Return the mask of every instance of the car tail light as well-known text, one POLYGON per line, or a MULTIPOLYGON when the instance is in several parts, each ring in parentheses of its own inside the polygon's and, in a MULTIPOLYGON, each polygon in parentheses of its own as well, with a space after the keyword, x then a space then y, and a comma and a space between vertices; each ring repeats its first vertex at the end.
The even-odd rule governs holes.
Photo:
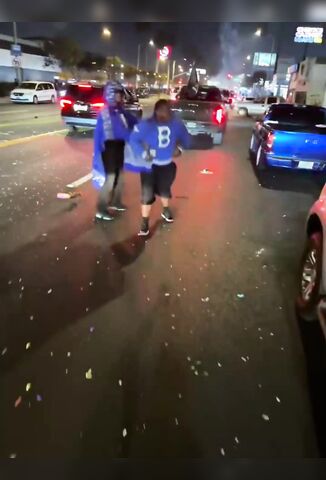
POLYGON ((72 100, 66 98, 62 98, 60 101, 60 105, 62 109, 63 109, 67 107, 72 105, 73 104, 72 100))
POLYGON ((100 102, 97 102, 91 103, 91 106, 95 108, 100 108, 104 107, 104 102, 98 101, 100 102))
POLYGON ((86 84, 78 84, 78 87, 81 88, 92 88, 92 85, 86 84))
POLYGON ((224 108, 220 105, 217 107, 216 107, 213 113, 213 122, 218 125, 220 125, 224 122, 225 118, 225 112, 224 108))
POLYGON ((275 137, 273 132, 269 132, 267 138, 266 144, 268 151, 271 151, 272 149, 275 137))

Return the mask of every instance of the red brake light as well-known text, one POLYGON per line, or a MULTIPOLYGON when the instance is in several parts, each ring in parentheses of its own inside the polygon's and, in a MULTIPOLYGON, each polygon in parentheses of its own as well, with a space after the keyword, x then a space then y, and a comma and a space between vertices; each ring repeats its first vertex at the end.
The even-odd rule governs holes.
POLYGON ((217 107, 216 107, 213 113, 213 122, 216 124, 220 125, 225 119, 225 113, 224 108, 220 105, 217 107))
POLYGON ((266 145, 268 150, 270 151, 272 149, 275 137, 273 132, 269 132, 267 138, 266 145))
POLYGON ((74 103, 70 100, 66 98, 63 98, 60 100, 60 104, 61 108, 64 108, 73 104, 74 103))
POLYGON ((78 87, 81 88, 92 88, 92 85, 86 84, 78 84, 78 87))

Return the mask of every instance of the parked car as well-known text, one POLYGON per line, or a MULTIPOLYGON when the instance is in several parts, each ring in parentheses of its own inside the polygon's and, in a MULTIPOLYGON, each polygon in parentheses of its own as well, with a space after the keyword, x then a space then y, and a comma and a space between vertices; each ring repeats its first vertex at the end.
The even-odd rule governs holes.
POLYGON ((149 88, 145 87, 140 87, 136 89, 136 94, 138 98, 148 98, 150 93, 149 88))
POLYGON ((171 107, 177 116, 183 120, 189 133, 194 136, 204 134, 211 137, 214 145, 218 145, 222 143, 227 123, 227 114, 220 90, 218 88, 210 86, 200 86, 195 95, 190 94, 188 87, 184 86, 179 93, 175 102, 171 102, 171 107))
POLYGON ((53 83, 47 82, 43 82, 27 81, 22 83, 11 91, 10 98, 13 103, 31 103, 36 104, 40 103, 45 102, 55 103, 57 98, 57 93, 53 83))
POLYGON ((264 98, 254 99, 248 96, 244 101, 240 101, 236 103, 236 109, 237 113, 241 116, 248 116, 261 117, 265 114, 271 104, 285 103, 285 99, 282 97, 273 96, 269 96, 264 98))
POLYGON ((263 170, 269 167, 279 167, 293 169, 299 169, 321 171, 325 171, 326 167, 326 109, 321 107, 300 105, 281 104, 277 105, 272 105, 262 121, 256 123, 250 140, 249 153, 250 157, 255 164, 258 170, 263 170))
MULTIPOLYGON (((66 125, 75 130, 79 127, 95 127, 98 114, 100 110, 104 105, 103 92, 104 86, 85 83, 79 83, 77 84, 70 84, 68 85, 65 97, 60 100, 61 111, 61 115, 66 125)), ((125 108, 139 118, 141 118, 143 112, 136 95, 132 92, 125 88, 124 90, 125 102, 125 108)))
POLYGON ((309 213, 306 225, 306 240, 302 258, 298 282, 298 295, 296 301, 296 307, 299 317, 307 321, 311 321, 318 318, 326 338, 326 185, 325 185, 318 200, 314 204, 309 213))

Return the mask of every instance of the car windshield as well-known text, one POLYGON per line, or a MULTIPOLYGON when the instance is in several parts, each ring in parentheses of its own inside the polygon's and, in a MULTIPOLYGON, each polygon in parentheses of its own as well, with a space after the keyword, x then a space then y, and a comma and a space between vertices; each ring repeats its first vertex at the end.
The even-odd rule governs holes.
POLYGON ((265 118, 265 123, 269 123, 276 129, 302 131, 316 131, 326 133, 326 109, 319 107, 301 106, 283 105, 272 106, 265 118))
POLYGON ((36 83, 24 82, 19 85, 19 88, 26 89, 35 90, 36 86, 36 83))
POLYGON ((209 101, 213 102, 214 101, 219 102, 222 100, 221 93, 219 89, 215 87, 199 87, 197 94, 195 96, 189 95, 189 91, 187 86, 183 86, 180 92, 180 99, 185 100, 192 100, 209 101))
POLYGON ((82 85, 70 84, 67 89, 66 96, 72 98, 76 101, 84 102, 86 103, 101 99, 103 96, 103 87, 94 86, 90 85, 82 85))

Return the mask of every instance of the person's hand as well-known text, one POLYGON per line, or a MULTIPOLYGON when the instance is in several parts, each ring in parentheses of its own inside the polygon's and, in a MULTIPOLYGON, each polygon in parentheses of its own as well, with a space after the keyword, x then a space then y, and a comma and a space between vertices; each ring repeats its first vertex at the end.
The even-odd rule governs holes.
POLYGON ((182 149, 180 147, 176 147, 175 151, 174 149, 173 157, 176 157, 174 158, 181 156, 182 152, 182 149))

